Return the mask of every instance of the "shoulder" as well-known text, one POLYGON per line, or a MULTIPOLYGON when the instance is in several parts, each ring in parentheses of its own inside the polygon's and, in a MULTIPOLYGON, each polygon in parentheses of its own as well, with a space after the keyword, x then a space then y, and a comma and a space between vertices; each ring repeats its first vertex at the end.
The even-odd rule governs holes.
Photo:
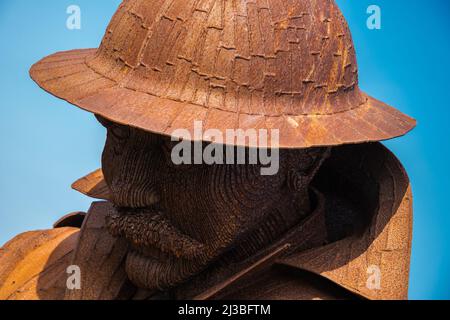
POLYGON ((79 232, 80 228, 68 227, 54 229, 28 232, 19 235, 0 248, 0 300, 44 300, 59 299, 64 297, 65 287, 65 282, 64 278, 66 270, 70 263, 71 255, 75 249, 78 241, 79 232))

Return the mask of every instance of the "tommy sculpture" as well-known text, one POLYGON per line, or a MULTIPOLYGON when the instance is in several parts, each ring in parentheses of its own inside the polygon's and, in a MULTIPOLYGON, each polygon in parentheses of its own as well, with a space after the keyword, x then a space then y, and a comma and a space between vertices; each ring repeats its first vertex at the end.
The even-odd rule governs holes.
MULTIPOLYGON (((361 91, 358 86, 358 72, 355 51, 347 23, 334 0, 124 0, 114 15, 99 48, 56 53, 40 61, 31 68, 30 75, 40 87, 52 94, 94 114, 108 132, 100 169, 76 182, 73 187, 80 192, 103 201, 93 203, 88 213, 71 213, 55 223, 53 229, 23 233, 0 249, 0 299, 363 299, 407 299, 412 227, 412 198, 409 180, 400 162, 379 142, 404 135, 416 126, 413 119, 361 91), (274 175, 261 175, 262 164, 173 164, 172 155, 177 143, 170 138, 175 130, 184 129, 190 132, 199 120, 206 129, 279 130, 279 171, 274 175), (80 287, 75 289, 67 287, 68 269, 74 265, 81 271, 80 287)), ((255 148, 269 147, 246 140, 222 147, 249 152, 255 148)), ((212 142, 205 138, 199 142, 206 149, 212 142)))

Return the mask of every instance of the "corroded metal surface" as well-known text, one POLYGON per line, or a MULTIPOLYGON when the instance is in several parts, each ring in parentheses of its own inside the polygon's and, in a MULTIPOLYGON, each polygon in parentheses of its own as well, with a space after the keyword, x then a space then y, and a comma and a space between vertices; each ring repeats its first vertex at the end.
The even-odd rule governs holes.
MULTIPOLYGON (((405 299, 407 294, 412 235, 412 197, 408 178, 401 164, 389 151, 378 143, 339 147, 326 165, 317 184, 331 184, 342 190, 350 200, 363 203, 367 208, 358 214, 369 218, 360 232, 324 246, 320 245, 304 251, 305 241, 324 234, 321 224, 326 221, 321 204, 309 218, 266 248, 246 265, 240 265, 233 273, 223 276, 217 268, 206 271, 190 281, 176 293, 178 298, 219 299, 337 299, 349 298, 348 294, 344 296, 333 287, 333 283, 356 295, 370 299, 405 299), (381 286, 379 290, 371 290, 367 287, 368 271, 373 264, 381 270, 381 286), (330 282, 318 282, 317 277, 327 278, 330 282), (290 271, 272 267, 275 265, 288 267, 290 271), (267 267, 262 274, 257 269, 267 267), (309 273, 294 273, 306 269, 309 273)), ((151 292, 135 292, 129 288, 124 269, 124 256, 126 252, 126 245, 122 239, 113 238, 107 231, 106 215, 115 208, 112 203, 94 203, 81 230, 76 228, 60 228, 52 230, 32 232, 20 235, 0 249, 0 299, 144 299, 152 296, 151 292), (66 271, 67 265, 78 265, 84 270, 82 291, 64 293, 67 277, 66 271)), ((333 205, 330 209, 334 216, 339 210, 333 205)), ((95 180, 101 180, 100 170, 95 180)))
POLYGON ((193 130, 195 120, 203 121, 205 129, 280 129, 280 147, 299 148, 385 140, 403 135, 415 127, 414 120, 359 90, 356 58, 350 32, 343 16, 333 0, 312 1, 282 0, 188 0, 126 0, 121 5, 110 23, 100 48, 57 53, 42 60, 32 67, 31 76, 43 89, 84 109, 119 123, 126 124, 156 133, 171 135, 173 130, 181 128, 193 130))
POLYGON ((409 180, 400 162, 379 143, 355 143, 383 140, 403 135, 415 126, 415 120, 359 91, 355 51, 346 22, 333 0, 152 0, 125 0, 113 18, 100 48, 57 53, 32 66, 31 76, 47 91, 93 113, 108 132, 100 169, 75 183, 74 188, 90 196, 110 201, 94 204, 88 214, 72 213, 59 220, 54 229, 20 235, 0 249, 0 299, 245 299, 405 299, 407 295, 412 233, 412 198, 409 180), (229 164, 175 165, 171 158, 174 145, 165 135, 171 135, 174 129, 192 129, 196 120, 201 120, 205 129, 280 129, 281 160, 278 175, 264 176, 259 174, 262 163, 242 166, 229 164), (65 290, 65 266, 80 266, 82 289, 77 291, 65 290), (367 276, 374 266, 379 272, 378 284, 369 283, 367 276), (304 148, 313 146, 336 146, 332 148, 304 148))

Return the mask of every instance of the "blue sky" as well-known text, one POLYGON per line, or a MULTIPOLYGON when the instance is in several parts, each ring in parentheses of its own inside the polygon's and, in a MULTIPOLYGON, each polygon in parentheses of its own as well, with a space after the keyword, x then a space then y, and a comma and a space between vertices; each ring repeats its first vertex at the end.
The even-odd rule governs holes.
MULTIPOLYGON (((98 46, 106 26, 120 1, 116 0, 77 1, 53 0, 0 0, 0 36, 2 40, 0 62, 0 198, 0 245, 22 231, 48 228, 61 216, 72 211, 87 210, 91 200, 71 190, 70 185, 74 180, 99 167, 105 132, 97 123, 93 116, 52 97, 41 90, 29 79, 28 69, 37 60, 56 51, 98 46), (82 12, 82 29, 71 31, 66 28, 66 8, 72 4, 80 5, 82 12)), ((358 54, 361 86, 363 90, 413 116, 418 120, 418 128, 408 136, 385 143, 400 157, 411 177, 415 199, 414 241, 411 271, 410 297, 414 299, 450 299, 450 222, 448 197, 450 138, 449 82, 450 66, 448 59, 450 48, 450 2, 446 0, 421 1, 417 0, 337 0, 350 24, 358 54), (366 8, 373 3, 382 9, 382 30, 369 30, 366 26, 366 8)))

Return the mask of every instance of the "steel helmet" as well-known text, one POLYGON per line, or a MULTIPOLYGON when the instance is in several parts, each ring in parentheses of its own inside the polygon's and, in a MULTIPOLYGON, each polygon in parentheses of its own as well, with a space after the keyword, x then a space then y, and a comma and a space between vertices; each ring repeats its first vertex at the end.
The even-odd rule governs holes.
POLYGON ((31 68, 31 77, 46 91, 81 108, 116 122, 159 134, 170 135, 176 129, 184 128, 192 132, 195 120, 202 121, 205 129, 279 129, 281 148, 304 148, 316 146, 331 146, 384 140, 404 135, 415 127, 415 121, 397 110, 367 95, 359 89, 356 57, 350 31, 344 18, 334 0, 124 0, 115 14, 98 49, 75 50, 57 53, 43 59, 31 68))

